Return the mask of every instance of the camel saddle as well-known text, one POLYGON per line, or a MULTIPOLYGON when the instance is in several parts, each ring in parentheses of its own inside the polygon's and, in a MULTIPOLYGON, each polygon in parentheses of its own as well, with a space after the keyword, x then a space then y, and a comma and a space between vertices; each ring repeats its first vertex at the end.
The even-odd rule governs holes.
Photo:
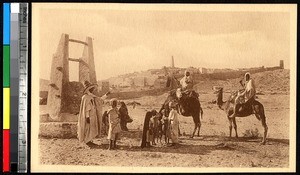
POLYGON ((239 103, 238 107, 237 105, 238 109, 238 113, 249 113, 253 111, 254 110, 253 103, 255 101, 254 99, 250 99, 250 100, 244 103, 239 103))
MULTIPOLYGON (((182 95, 184 98, 189 97, 198 99, 199 95, 196 91, 192 90, 184 90, 186 91, 181 91, 182 93, 182 95)), ((174 90, 169 91, 169 95, 175 98, 177 98, 176 95, 176 89, 172 89, 174 90)))
POLYGON ((186 90, 182 92, 182 95, 185 96, 198 99, 199 95, 198 93, 193 90, 186 90))

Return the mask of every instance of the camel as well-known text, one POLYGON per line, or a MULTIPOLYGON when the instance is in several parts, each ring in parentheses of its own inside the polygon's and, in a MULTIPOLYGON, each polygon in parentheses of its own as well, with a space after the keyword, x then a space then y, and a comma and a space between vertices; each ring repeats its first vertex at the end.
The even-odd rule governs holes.
POLYGON ((193 120, 195 125, 194 130, 191 136, 189 137, 193 138, 197 129, 198 129, 198 135, 196 136, 200 136, 200 129, 201 125, 200 116, 200 114, 202 119, 203 115, 203 111, 201 107, 199 99, 194 97, 191 97, 187 95, 178 95, 178 91, 174 90, 172 90, 162 106, 159 112, 160 114, 162 110, 164 110, 164 114, 167 118, 169 115, 170 110, 169 107, 169 102, 174 101, 176 101, 178 104, 178 109, 181 115, 185 117, 189 117, 192 116, 193 120))
MULTIPOLYGON (((217 99, 216 103, 221 110, 224 110, 227 116, 229 123, 229 135, 231 138, 232 134, 232 124, 235 130, 236 138, 238 138, 237 130, 237 126, 235 118, 230 118, 230 117, 233 113, 233 106, 234 100, 237 94, 238 93, 233 94, 229 97, 227 101, 223 102, 223 88, 221 87, 222 88, 214 89, 216 95, 217 93, 217 99)), ((237 112, 237 117, 246 117, 251 115, 254 114, 258 120, 260 120, 264 129, 264 133, 263 138, 261 142, 261 144, 266 144, 266 139, 268 128, 268 127, 266 123, 266 117, 264 111, 264 106, 259 102, 255 100, 254 101, 252 105, 250 108, 246 108, 241 111, 240 109, 238 113, 237 112)))

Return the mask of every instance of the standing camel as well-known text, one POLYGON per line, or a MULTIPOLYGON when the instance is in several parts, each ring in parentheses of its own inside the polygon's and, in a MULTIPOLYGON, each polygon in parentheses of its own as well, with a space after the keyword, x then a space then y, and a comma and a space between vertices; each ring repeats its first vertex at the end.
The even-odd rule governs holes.
MULTIPOLYGON (((229 123, 229 134, 231 138, 232 134, 232 124, 233 126, 236 134, 236 138, 238 138, 237 130, 237 126, 235 118, 230 118, 230 117, 233 113, 233 105, 236 94, 229 97, 227 101, 223 102, 223 88, 219 88, 217 91, 215 88, 215 94, 217 94, 217 99, 216 103, 220 109, 224 110, 227 116, 229 123)), ((264 106, 259 102, 255 100, 254 101, 251 106, 250 106, 238 111, 237 116, 238 117, 246 117, 251 115, 254 114, 258 120, 260 120, 264 129, 264 133, 263 138, 261 144, 265 144, 266 143, 266 139, 268 128, 266 123, 266 119, 264 111, 264 106)))
POLYGON ((162 110, 164 110, 164 115, 168 117, 170 111, 169 106, 169 102, 174 101, 175 101, 178 103, 178 107, 181 115, 187 117, 193 116, 192 117, 195 125, 194 130, 191 136, 189 137, 193 138, 197 129, 198 129, 198 136, 200 136, 200 129, 201 125, 200 116, 201 114, 201 119, 203 115, 203 111, 201 107, 199 99, 194 97, 190 97, 186 95, 178 94, 177 92, 179 91, 172 90, 162 106, 159 112, 161 113, 162 110))

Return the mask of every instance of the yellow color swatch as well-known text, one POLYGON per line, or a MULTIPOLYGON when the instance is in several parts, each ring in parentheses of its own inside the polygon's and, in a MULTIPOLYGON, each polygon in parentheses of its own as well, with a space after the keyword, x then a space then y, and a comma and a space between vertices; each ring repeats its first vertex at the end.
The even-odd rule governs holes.
POLYGON ((10 129, 10 88, 3 88, 3 111, 4 109, 3 114, 3 129, 10 129))

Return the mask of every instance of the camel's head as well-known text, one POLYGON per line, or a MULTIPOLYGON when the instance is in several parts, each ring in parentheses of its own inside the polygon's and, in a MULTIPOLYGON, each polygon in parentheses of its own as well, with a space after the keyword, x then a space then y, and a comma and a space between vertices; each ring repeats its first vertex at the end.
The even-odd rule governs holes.
POLYGON ((218 104, 218 105, 222 103, 223 101, 222 102, 223 94, 223 87, 217 86, 213 86, 213 88, 212 88, 214 92, 214 95, 215 93, 217 97, 216 104, 218 104))
POLYGON ((214 94, 219 94, 223 92, 223 87, 217 86, 213 86, 212 88, 214 92, 214 94))

